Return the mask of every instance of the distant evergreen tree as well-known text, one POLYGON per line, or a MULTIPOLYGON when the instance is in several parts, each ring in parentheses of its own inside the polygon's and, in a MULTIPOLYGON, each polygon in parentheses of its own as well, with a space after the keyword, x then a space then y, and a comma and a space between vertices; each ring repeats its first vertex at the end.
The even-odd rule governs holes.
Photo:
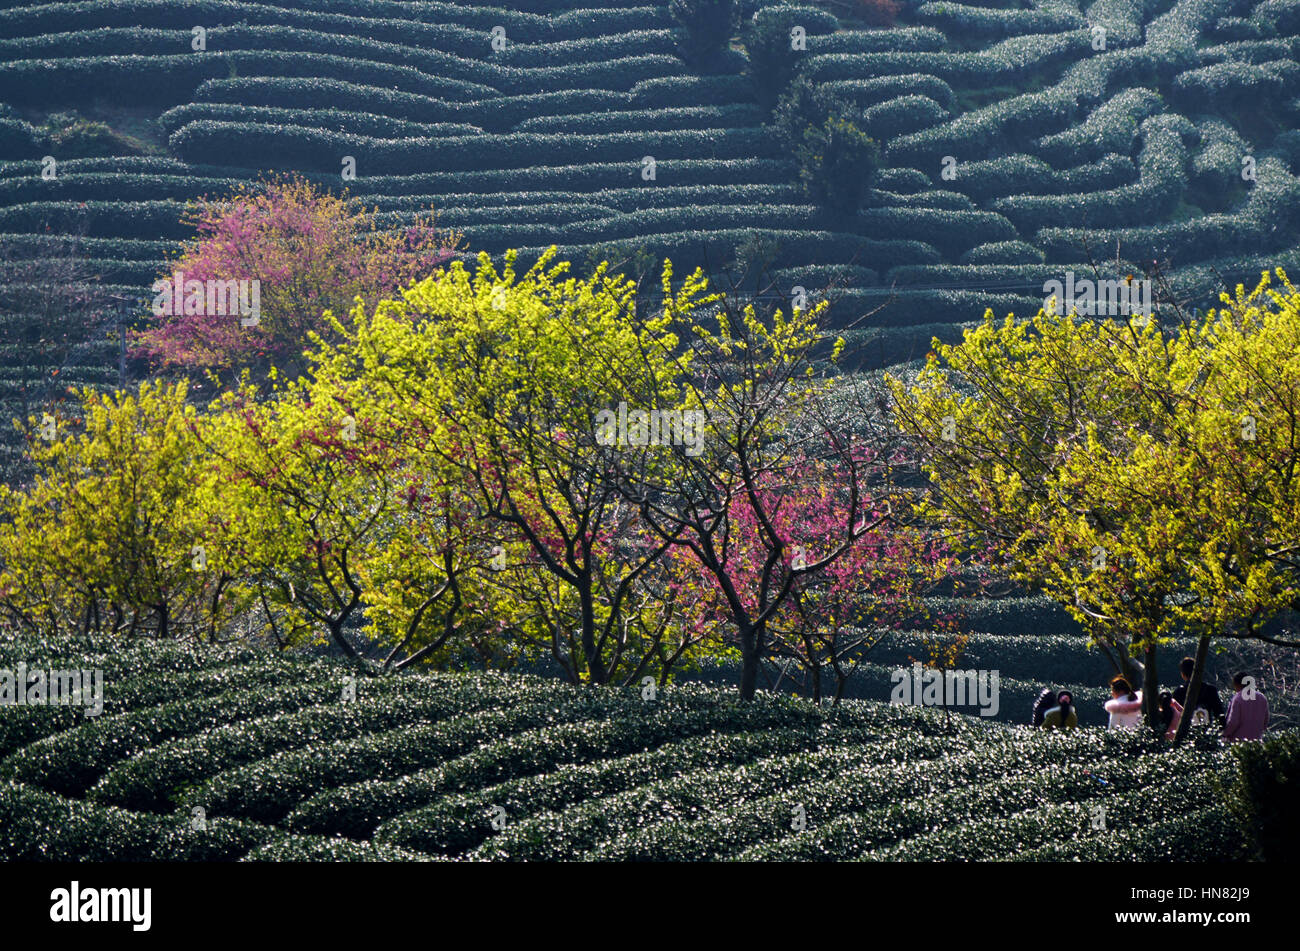
POLYGON ((859 209, 881 164, 880 146, 860 128, 861 116, 859 109, 803 78, 795 81, 779 100, 774 110, 772 126, 800 165, 800 177, 808 197, 836 214, 852 215, 859 209))
POLYGON ((859 209, 880 164, 880 151, 876 142, 868 136, 851 120, 829 115, 820 127, 809 127, 804 133, 804 141, 796 151, 800 166, 800 176, 809 197, 835 213, 852 214, 859 209))
POLYGON ((800 24, 798 11, 792 7, 780 5, 760 10, 747 22, 742 33, 742 39, 748 54, 748 73, 754 85, 755 95, 761 106, 770 112, 792 81, 799 60, 807 56, 807 49, 796 49, 791 36, 792 29, 800 24))
POLYGON ((738 13, 735 0, 671 0, 669 11, 678 24, 678 45, 683 59, 691 66, 703 72, 713 72, 725 59, 733 33, 738 25, 738 13))

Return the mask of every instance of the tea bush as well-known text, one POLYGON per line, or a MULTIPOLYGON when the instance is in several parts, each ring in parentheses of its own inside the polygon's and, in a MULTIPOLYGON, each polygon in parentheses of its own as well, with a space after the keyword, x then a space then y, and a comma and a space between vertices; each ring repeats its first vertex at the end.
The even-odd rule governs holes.
POLYGON ((1224 782, 1227 812, 1247 834, 1237 839, 1242 853, 1255 860, 1272 861, 1289 861, 1300 844, 1300 826, 1294 806, 1294 791, 1300 779, 1300 736, 1293 732, 1284 735, 1268 736, 1260 742, 1245 742, 1234 744, 1231 750, 1236 762, 1235 774, 1224 782))
POLYGON ((267 687, 250 690, 236 690, 200 700, 178 700, 89 723, 27 745, 0 762, 0 775, 61 793, 82 794, 113 764, 160 742, 251 717, 298 708, 338 697, 341 692, 341 672, 322 669, 314 677, 291 687, 267 687))
MULTIPOLYGON (((460 854, 485 842, 495 831, 490 820, 498 806, 512 822, 547 811, 556 812, 589 798, 610 796, 656 780, 667 774, 752 761, 762 757, 818 748, 839 740, 841 735, 815 730, 781 729, 690 737, 644 752, 590 763, 568 764, 548 773, 505 782, 475 792, 442 796, 436 804, 409 810, 382 823, 374 832, 378 839, 438 853, 460 854)), ((359 788, 354 794, 341 789, 339 798, 327 793, 307 801, 289 821, 316 825, 315 811, 322 810, 326 821, 332 812, 346 808, 339 800, 366 792, 359 788)), ((395 788, 390 802, 400 802, 395 788)))
MULTIPOLYGON (((25 860, 256 861, 413 861, 453 857, 611 860, 1096 858, 1129 841, 1135 856, 1178 859, 1223 857, 1241 833, 1215 801, 1217 787, 1238 776, 1236 761, 1204 736, 1172 754, 1145 736, 1085 729, 1068 734, 1043 734, 923 707, 847 700, 832 708, 765 692, 745 706, 730 692, 699 684, 670 685, 649 701, 633 689, 592 692, 531 675, 426 673, 361 679, 355 701, 340 702, 344 664, 281 657, 244 649, 192 652, 173 644, 119 645, 21 637, 0 641, 0 662, 105 668, 117 713, 92 722, 62 721, 69 708, 16 708, 25 735, 0 768, 0 858, 25 860), (1105 805, 1108 832, 1089 826, 1094 804, 1105 805), (791 828, 798 808, 806 826, 791 828)), ((1065 669, 1086 680, 1106 671, 1080 666, 1079 639, 981 635, 969 642, 962 663, 1003 670, 1000 717, 1022 722, 1046 671, 1065 669)), ((890 695, 890 668, 924 649, 921 633, 888 638, 863 667, 863 683, 882 701, 890 695)), ((1081 712, 1100 706, 1105 689, 1072 684, 1081 712)), ((817 272, 817 277, 871 277, 852 267, 817 272)), ((1273 776, 1277 757, 1251 775, 1273 776)))

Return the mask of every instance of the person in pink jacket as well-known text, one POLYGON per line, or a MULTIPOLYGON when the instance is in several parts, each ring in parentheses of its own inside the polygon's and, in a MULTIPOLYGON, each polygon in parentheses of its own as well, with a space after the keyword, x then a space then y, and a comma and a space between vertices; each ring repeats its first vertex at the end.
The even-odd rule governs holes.
POLYGON ((1109 729, 1139 729, 1141 722, 1142 699, 1140 691, 1135 691, 1124 677, 1116 676, 1110 683, 1112 691, 1112 700, 1106 702, 1105 709, 1110 714, 1109 729))
POLYGON ((1243 671, 1233 675, 1233 695, 1229 702, 1223 736, 1224 740, 1229 742, 1261 739, 1269 721, 1269 709, 1267 701, 1256 685, 1255 679, 1243 671))
POLYGON ((1172 741, 1179 726, 1184 708, 1173 696, 1169 690, 1161 690, 1159 696, 1161 715, 1167 727, 1165 736, 1167 740, 1172 741))

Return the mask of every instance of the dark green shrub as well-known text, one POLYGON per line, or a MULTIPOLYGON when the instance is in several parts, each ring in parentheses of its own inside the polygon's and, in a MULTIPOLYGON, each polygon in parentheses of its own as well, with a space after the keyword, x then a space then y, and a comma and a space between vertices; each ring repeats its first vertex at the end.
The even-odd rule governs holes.
POLYGON ((899 51, 938 51, 947 48, 948 40, 942 32, 931 27, 909 27, 900 29, 878 30, 843 30, 818 37, 809 46, 816 55, 836 53, 899 51))
POLYGON ((874 188, 865 201, 874 206, 897 208, 913 208, 942 209, 966 211, 975 210, 975 204, 962 193, 938 189, 919 194, 905 194, 874 188))
POLYGON ((582 114, 534 117, 521 122, 513 131, 546 133, 597 134, 685 129, 754 127, 761 124, 763 116, 755 106, 741 103, 721 106, 624 110, 582 114))
MULTIPOLYGON (((446 796, 433 805, 408 811, 384 823, 375 833, 380 840, 436 853, 458 854, 482 844, 494 834, 490 819, 494 807, 500 806, 512 823, 544 811, 558 811, 585 800, 623 792, 673 773, 680 774, 707 766, 715 767, 746 762, 765 756, 813 749, 838 740, 838 734, 794 729, 779 729, 692 737, 649 751, 591 763, 568 764, 548 773, 512 780, 472 792, 446 796)), ((301 811, 307 815, 312 806, 340 809, 341 795, 323 794, 305 803, 301 811)))
MULTIPOLYGON (((912 261, 939 262, 941 255, 929 244, 912 240, 874 240, 843 232, 796 230, 789 231, 762 229, 782 248, 782 264, 813 261, 823 264, 845 264, 866 261, 883 268, 912 261)), ((710 265, 732 257, 737 246, 754 234, 754 229, 732 229, 719 230, 692 230, 643 235, 611 242, 630 252, 651 248, 658 259, 669 257, 679 269, 710 265)), ((582 261, 600 242, 584 245, 566 245, 560 248, 563 256, 582 261)), ((547 246, 519 248, 519 263, 534 262, 547 246)), ((952 319, 952 312, 946 303, 927 309, 930 322, 943 318, 952 319)), ((982 316, 984 306, 972 291, 971 320, 982 316)), ((884 299, 877 296, 874 303, 878 306, 884 299)), ((727 163, 708 163, 715 167, 727 163)))
POLYGON ((681 69, 680 61, 674 56, 656 54, 603 60, 592 63, 581 63, 514 70, 502 75, 497 84, 505 92, 523 95, 539 88, 580 91, 593 89, 616 90, 629 90, 639 82, 649 79, 674 77, 681 69))
POLYGON ((821 128, 831 115, 854 115, 853 107, 833 94, 823 86, 815 85, 803 77, 794 81, 779 99, 773 110, 772 127, 782 143, 792 153, 802 145, 806 131, 811 128, 821 128))
POLYGON ((649 713, 641 700, 610 709, 607 722, 584 721, 531 730, 481 747, 433 769, 385 783, 368 782, 311 799, 301 805, 286 821, 297 831, 316 833, 340 833, 354 837, 367 837, 386 818, 433 803, 449 793, 479 789, 520 776, 547 773, 570 764, 617 758, 665 744, 677 744, 705 731, 767 730, 793 722, 797 715, 779 707, 752 709, 718 708, 715 699, 695 686, 661 696, 649 713))
POLYGON ((792 286, 799 285, 811 290, 819 290, 823 287, 832 284, 838 287, 873 286, 880 284, 880 276, 876 270, 856 264, 842 264, 838 265, 812 265, 779 269, 771 272, 769 276, 787 290, 792 286))
POLYGON ((84 222, 88 237, 121 238, 156 238, 160 236, 181 240, 192 235, 193 229, 181 223, 185 206, 172 200, 127 202, 110 200, 102 201, 33 202, 0 209, 0 232, 16 231, 39 232, 48 224, 69 219, 79 219, 84 222))
MULTIPOLYGON (((391 88, 452 101, 473 101, 489 99, 499 95, 497 89, 482 82, 430 75, 418 68, 332 54, 289 52, 277 49, 240 51, 227 54, 236 74, 273 77, 277 76, 310 78, 325 76, 331 79, 384 88, 391 88)), ((499 84, 506 73, 496 77, 499 84)), ((511 70, 512 74, 520 74, 521 70, 511 70)))
MULTIPOLYGON (((270 7, 227 0, 181 0, 164 4, 151 0, 92 0, 61 4, 57 10, 47 9, 48 5, 0 10, 0 37, 21 37, 66 32, 70 22, 81 28, 139 26, 188 30, 196 24, 220 24, 235 21, 255 25, 285 25, 323 32, 340 32, 339 14, 351 17, 346 29, 374 39, 452 52, 465 57, 482 56, 488 44, 487 33, 493 26, 503 25, 514 42, 543 43, 557 38, 551 19, 498 7, 469 4, 440 5, 436 22, 412 17, 406 4, 333 0, 304 9, 289 7, 270 7)), ((607 11, 573 11, 588 16, 574 18, 574 27, 585 20, 597 27, 589 32, 601 32, 607 22, 626 21, 631 12, 635 23, 627 26, 638 30, 663 24, 648 22, 644 12, 617 10, 612 18, 599 16, 607 11)), ((569 29, 563 35, 572 36, 578 31, 569 29)))
POLYGON ((188 813, 164 816, 136 813, 114 807, 82 802, 12 782, 0 784, 0 859, 12 861, 112 862, 175 861, 236 861, 252 848, 283 834, 268 826, 220 818, 209 818, 196 830, 188 813))
POLYGON ((163 174, 154 174, 131 171, 76 171, 61 162, 60 177, 53 180, 43 180, 37 175, 22 178, 0 179, 0 203, 6 206, 28 202, 65 200, 92 201, 191 200, 200 196, 228 190, 242 183, 239 179, 163 174), (61 175, 66 171, 73 174, 61 175))
POLYGON ((1267 737, 1259 742, 1238 742, 1230 748, 1237 761, 1236 775, 1226 784, 1225 795, 1227 808, 1239 827, 1244 852, 1253 859, 1267 861, 1295 861, 1300 844, 1300 812, 1296 811, 1297 791, 1300 786, 1300 733, 1291 731, 1267 737))
POLYGON ((674 54, 676 47, 676 37, 673 31, 662 29, 638 29, 625 32, 614 31, 596 36, 561 40, 545 44, 508 44, 504 50, 493 55, 493 61, 520 68, 552 66, 558 62, 570 64, 604 62, 622 57, 658 54, 674 54))
POLYGON ((948 118, 948 110, 928 97, 916 95, 905 95, 884 103, 869 107, 862 112, 862 126, 874 137, 878 139, 912 133, 934 125, 948 118))
POLYGON ((47 133, 20 119, 5 117, 0 119, 0 155, 7 159, 20 159, 39 158, 48 152, 49 146, 47 133))
POLYGON ((62 793, 80 795, 98 780, 101 775, 119 761, 169 739, 190 735, 214 726, 340 699, 343 667, 329 667, 291 687, 277 686, 252 689, 236 688, 211 698, 179 700, 115 717, 96 718, 89 723, 26 746, 0 764, 0 775, 62 793))
POLYGON ((545 17, 541 19, 552 28, 552 40, 586 37, 606 37, 612 34, 642 30, 672 28, 675 21, 665 6, 648 6, 641 0, 617 0, 597 8, 576 9, 555 14, 553 0, 530 0, 545 17))
POLYGON ((897 97, 909 95, 922 95, 934 100, 947 109, 952 109, 955 103, 955 94, 949 84, 934 76, 923 74, 905 74, 867 79, 839 80, 825 83, 829 91, 863 108, 888 102, 897 97))
POLYGON ((973 5, 927 2, 916 8, 916 15, 919 20, 937 25, 946 32, 965 35, 997 37, 1037 33, 1051 34, 1086 26, 1084 19, 1077 11, 1065 9, 1033 10, 1009 9, 989 9, 973 5))
POLYGON ((1113 862, 1120 858, 1130 862, 1176 861, 1181 862, 1221 862, 1235 860, 1241 843, 1238 825, 1220 804, 1202 808, 1139 828, 1125 828, 1058 840, 1017 854, 1014 860, 1027 862, 1046 861, 1113 862))
MULTIPOLYGON (((625 211, 632 211, 645 208, 723 205, 754 205, 767 203, 787 205, 800 204, 805 200, 798 184, 767 184, 748 182, 735 184, 695 185, 672 185, 660 184, 652 190, 608 189, 584 195, 578 200, 595 202, 625 211)), ((560 201, 569 200, 558 194, 548 196, 549 200, 560 201)))
MULTIPOLYGON (((286 661, 279 666, 251 651, 220 651, 201 659, 178 649, 165 650, 145 649, 144 643, 131 651, 109 654, 69 654, 59 650, 47 652, 35 646, 29 654, 18 654, 15 660, 24 660, 32 667, 60 667, 59 658, 76 660, 72 665, 82 669, 101 669, 106 683, 104 717, 185 697, 206 697, 226 691, 235 676, 246 684, 281 682, 292 669, 286 661)), ((8 708, 0 719, 0 760, 27 744, 71 728, 91 725, 82 709, 70 706, 24 706, 8 708)))
POLYGON ((808 55, 806 42, 797 49, 792 37, 792 30, 797 26, 807 30, 798 10, 783 4, 759 10, 744 27, 742 37, 748 56, 747 74, 753 86, 756 99, 764 110, 770 112, 785 92, 795 74, 797 63, 808 55))
POLYGON ((793 82, 777 103, 773 113, 773 129, 798 162, 801 181, 809 198, 839 216, 854 214, 870 191, 880 163, 880 147, 859 126, 861 112, 824 89, 802 78, 793 82))
POLYGON ((1055 634, 1080 635, 1083 629, 1057 603, 1041 595, 1025 597, 1003 598, 970 598, 942 597, 926 598, 926 604, 930 610, 939 614, 957 614, 962 632, 982 632, 1000 635, 1027 634, 1055 634))
POLYGON ((699 106, 712 106, 752 102, 751 87, 746 77, 735 75, 715 76, 667 76, 639 81, 630 91, 631 103, 637 108, 669 108, 699 106))
POLYGON ((917 169, 903 168, 886 168, 880 170, 877 175, 876 184, 877 188, 903 194, 916 194, 930 190, 934 187, 932 181, 927 175, 917 169))
POLYGON ((584 802, 561 812, 546 812, 513 825, 469 854, 477 859, 542 861, 581 856, 610 838, 663 822, 679 821, 718 809, 737 800, 756 798, 883 762, 939 757, 952 739, 901 734, 864 745, 835 746, 822 750, 762 759, 745 766, 726 769, 703 769, 603 798, 584 802))
POLYGON ((244 161, 274 168, 308 168, 324 172, 337 171, 342 155, 355 156, 359 175, 399 174, 429 164, 447 170, 526 168, 520 179, 527 182, 538 164, 554 166, 592 162, 626 162, 625 179, 640 171, 644 155, 658 159, 684 155, 743 160, 753 156, 776 157, 776 144, 762 128, 699 129, 583 135, 521 133, 412 139, 377 139, 294 125, 283 126, 203 120, 190 123, 170 137, 169 144, 177 155, 189 159, 244 161))
POLYGON ((205 820, 205 826, 198 830, 182 816, 181 820, 172 823, 157 840, 152 860, 187 862, 238 861, 250 850, 269 842, 283 833, 273 827, 236 819, 217 818, 205 820))
POLYGON ((168 105, 191 100, 196 87, 207 79, 228 75, 228 65, 223 54, 195 52, 182 55, 125 55, 84 57, 49 60, 22 60, 0 63, 0 86, 9 101, 47 106, 51 103, 79 103, 98 96, 123 102, 168 105))
POLYGON ((153 858, 156 844, 165 832, 167 824, 180 821, 156 816, 135 814, 111 807, 94 807, 19 783, 0 781, 0 858, 9 861, 147 861, 153 858))
POLYGON ((1232 115, 1260 99, 1274 101, 1293 95, 1300 84, 1300 65, 1289 59, 1261 64, 1255 64, 1238 61, 1221 62, 1182 73, 1176 78, 1172 92, 1174 100, 1190 108, 1204 109, 1208 106, 1232 115))
MULTIPOLYGON (((773 796, 722 807, 707 817, 673 824, 651 826, 604 842, 591 856, 604 860, 720 860, 745 850, 741 858, 754 858, 753 850, 778 852, 768 845, 790 831, 789 816, 799 806, 810 831, 789 840, 784 854, 767 854, 767 858, 844 859, 926 832, 983 823, 1049 803, 1063 804, 1093 801, 1179 781, 1188 769, 1204 770, 1218 755, 1200 752, 1153 758, 1149 764, 1111 758, 1092 764, 1104 785, 1081 776, 1071 746, 1033 735, 997 744, 960 736, 940 759, 886 763, 797 787, 773 796)), ((996 857, 1011 857, 1003 847, 996 857)))
POLYGON ((501 695, 486 688, 472 692, 445 689, 431 697, 415 693, 420 684, 399 680, 386 680, 367 688, 366 695, 355 702, 310 707, 302 711, 225 725, 194 736, 166 742, 144 751, 108 771, 88 793, 89 799, 139 810, 165 811, 179 790, 224 771, 286 750, 341 740, 450 716, 501 701, 501 695))
POLYGON ((805 131, 804 140, 796 155, 800 163, 800 177, 810 198, 838 215, 852 214, 860 207, 864 196, 869 191, 880 162, 880 149, 877 143, 850 120, 833 116, 827 118, 820 128, 811 128, 805 131))
MULTIPOLYGON (((1009 815, 992 815, 907 839, 893 847, 873 851, 862 857, 871 861, 966 861, 997 858, 1016 858, 1020 852, 1090 834, 1094 803, 1104 806, 1107 829, 1117 831, 1144 830, 1171 815, 1190 813, 1213 805, 1214 789, 1211 770, 1203 768, 1189 776, 1173 769, 1163 784, 1149 783, 1133 791, 1115 794, 1106 786, 1082 786, 1086 798, 1029 808, 1009 815), (1008 851, 1008 843, 1014 843, 1014 852, 1008 851)), ((1173 760, 1169 757, 1152 756, 1151 761, 1173 760)))
MULTIPOLYGON (((224 772, 184 793, 186 807, 201 806, 213 814, 277 823, 307 797, 322 789, 372 778, 386 779, 427 768, 463 754, 493 739, 535 728, 545 723, 570 722, 592 716, 592 708, 576 702, 558 707, 554 698, 413 726, 302 750, 290 750, 224 772)), ((534 698, 545 691, 540 683, 530 685, 534 698)))
POLYGON ((714 71, 723 59, 737 24, 737 12, 735 0, 670 0, 669 11, 678 24, 678 46, 683 59, 692 66, 702 72, 714 71))
POLYGON ((940 250, 950 259, 979 244, 1015 239, 1018 235, 1010 222, 1000 214, 982 210, 953 210, 940 208, 896 207, 892 208, 872 208, 862 211, 859 217, 868 234, 888 234, 896 239, 908 239, 927 242, 940 250))

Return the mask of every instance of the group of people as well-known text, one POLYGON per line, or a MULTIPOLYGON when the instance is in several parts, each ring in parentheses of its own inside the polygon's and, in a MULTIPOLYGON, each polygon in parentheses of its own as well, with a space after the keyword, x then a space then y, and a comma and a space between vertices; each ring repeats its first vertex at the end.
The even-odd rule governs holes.
MULTIPOLYGON (((1248 673, 1243 671, 1233 675, 1233 694, 1225 711, 1216 685, 1202 681, 1196 702, 1192 706, 1192 726, 1207 726, 1217 722, 1222 729, 1223 740, 1230 742, 1261 739, 1269 721, 1269 706, 1263 694, 1248 673)), ((1035 727, 1047 730, 1069 730, 1078 726, 1078 713, 1069 690, 1055 691, 1049 687, 1043 690, 1035 703, 1032 722, 1035 727)), ((1105 703, 1110 729, 1138 729, 1142 722, 1142 692, 1133 688, 1125 677, 1117 676, 1110 681, 1112 699, 1105 703)), ((1195 664, 1193 658, 1187 657, 1180 662, 1181 685, 1172 692, 1162 689, 1159 695, 1159 706, 1166 737, 1173 740, 1187 704, 1187 694, 1195 664)))

